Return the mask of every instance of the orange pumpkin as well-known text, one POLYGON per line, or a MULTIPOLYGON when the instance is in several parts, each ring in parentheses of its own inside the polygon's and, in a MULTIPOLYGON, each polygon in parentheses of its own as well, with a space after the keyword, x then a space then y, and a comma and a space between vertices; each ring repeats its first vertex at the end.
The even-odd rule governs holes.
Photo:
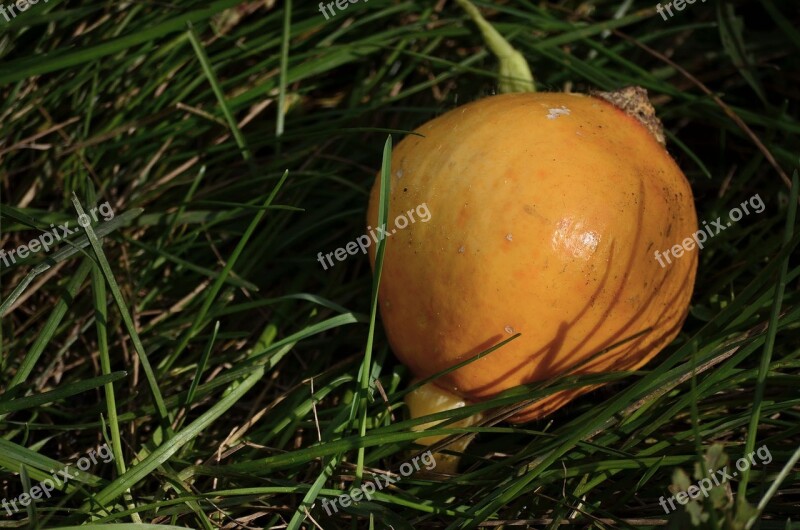
MULTIPOLYGON (((436 385, 468 400, 483 400, 516 385, 549 379, 566 372, 605 348, 648 329, 644 334, 587 362, 573 373, 592 373, 638 369, 675 338, 687 314, 697 266, 697 248, 660 263, 657 257, 698 231, 691 189, 686 178, 660 142, 657 128, 648 129, 654 118, 651 106, 636 104, 630 115, 601 97, 559 93, 520 93, 494 96, 459 107, 425 124, 399 143, 393 151, 386 252, 379 294, 380 312, 392 349, 417 377, 426 377, 466 360, 519 332, 521 336, 493 353, 436 380, 436 385), (424 204, 431 214, 428 223, 417 220, 392 233, 395 218, 424 204)), ((511 421, 527 421, 550 413, 591 388, 554 392, 516 416, 511 421)), ((367 224, 377 226, 380 178, 372 189, 367 224)), ((369 252, 374 267, 375 246, 369 252)))

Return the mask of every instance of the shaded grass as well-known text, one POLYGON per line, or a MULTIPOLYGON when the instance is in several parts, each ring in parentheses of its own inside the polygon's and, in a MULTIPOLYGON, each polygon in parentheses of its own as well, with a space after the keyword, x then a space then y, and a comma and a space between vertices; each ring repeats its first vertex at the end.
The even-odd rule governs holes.
MULTIPOLYGON (((667 128, 669 147, 692 183, 700 219, 713 219, 758 192, 768 207, 720 234, 703 250, 690 317, 678 339, 642 371, 569 378, 514 389, 488 402, 408 421, 401 401, 411 376, 394 360, 375 320, 374 282, 366 258, 354 258, 323 271, 315 257, 363 234, 366 202, 389 132, 395 141, 428 118, 497 90, 496 65, 457 6, 408 1, 357 3, 327 22, 314 4, 272 2, 92 3, 49 0, 7 23, 0 18, 0 249, 16 248, 52 224, 76 219, 73 192, 84 208, 109 200, 116 218, 94 226, 87 237, 24 264, 1 265, 0 496, 11 499, 23 492, 22 476, 34 484, 107 440, 116 461, 90 468, 86 481, 3 520, 45 529, 84 523, 156 523, 190 528, 237 527, 324 527, 464 528, 513 521, 536 527, 658 528, 670 520, 659 505, 677 466, 690 470, 711 443, 723 443, 732 459, 767 443, 773 463, 756 467, 733 488, 738 498, 757 505, 800 445, 797 236, 787 185, 740 123, 673 65, 678 65, 718 96, 756 135, 786 174, 798 165, 798 9, 790 1, 695 3, 665 23, 648 2, 619 11, 619 2, 542 4, 522 0, 475 4, 529 61, 541 90, 608 90, 635 83, 647 88, 667 128), (397 474, 419 435, 410 428, 435 419, 449 420, 426 434, 480 433, 462 459, 461 475, 430 473, 407 478, 373 498, 328 516, 318 502, 384 472, 397 474), (452 423, 477 411, 506 410, 558 390, 600 382, 610 383, 546 419, 522 426, 494 424, 454 429, 452 423)), ((800 518, 797 466, 787 470, 756 527, 784 529, 800 518)), ((682 511, 667 524, 687 527, 682 511)))

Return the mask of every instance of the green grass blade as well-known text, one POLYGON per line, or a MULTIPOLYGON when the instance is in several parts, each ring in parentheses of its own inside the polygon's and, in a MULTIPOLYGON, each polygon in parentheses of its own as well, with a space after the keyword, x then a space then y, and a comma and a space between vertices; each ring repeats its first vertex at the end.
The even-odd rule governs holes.
MULTIPOLYGON (((785 291, 789 264, 789 256, 783 259, 775 289, 767 332, 767 336, 760 362, 749 426, 744 450, 745 454, 751 453, 755 447, 760 417, 762 409, 767 375, 769 371, 778 330, 778 322, 785 291)), ((798 190, 800 190, 800 180, 796 169, 792 177, 792 186, 787 210, 786 221, 783 237, 783 247, 787 248, 794 234, 798 197, 798 190)), ((748 483, 751 469, 747 467, 741 474, 738 490, 738 502, 745 503, 748 483)))
MULTIPOLYGON (((122 295, 113 273, 97 236, 90 224, 85 229, 96 259, 111 290, 113 297, 125 324, 146 377, 156 408, 164 426, 168 426, 169 416, 158 383, 138 333, 134 324, 128 307, 122 295)), ((80 217, 86 215, 77 197, 73 192, 72 201, 80 217)))

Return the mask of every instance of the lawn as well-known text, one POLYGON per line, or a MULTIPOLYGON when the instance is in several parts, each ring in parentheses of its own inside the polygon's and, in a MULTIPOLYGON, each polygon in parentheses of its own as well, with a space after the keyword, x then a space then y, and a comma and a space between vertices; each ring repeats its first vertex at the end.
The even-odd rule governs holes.
POLYGON ((664 126, 667 148, 690 182, 699 221, 726 222, 733 208, 750 203, 750 212, 708 240, 702 249, 688 317, 674 341, 638 371, 562 377, 518 386, 501 395, 427 418, 410 419, 404 400, 414 376, 394 357, 381 323, 369 259, 361 253, 325 262, 325 255, 366 234, 366 208, 375 176, 388 173, 388 151, 421 124, 461 105, 510 89, 479 28, 456 1, 368 0, 319 4, 294 0, 135 1, 5 0, 0 16, 0 528, 214 529, 396 528, 800 529, 800 310, 796 170, 800 165, 800 8, 794 0, 558 1, 505 0, 473 2, 486 19, 528 62, 538 91, 588 93, 635 85, 645 88, 664 126), (521 424, 503 422, 509 411, 565 388, 607 383, 541 419, 521 424), (426 453, 415 427, 443 419, 431 432, 450 436, 426 453), (434 465, 447 454, 461 456, 457 471, 434 465), (474 426, 453 425, 478 411, 484 419, 474 426), (684 491, 705 491, 689 503, 684 491), (473 436, 468 446, 447 443, 473 436))

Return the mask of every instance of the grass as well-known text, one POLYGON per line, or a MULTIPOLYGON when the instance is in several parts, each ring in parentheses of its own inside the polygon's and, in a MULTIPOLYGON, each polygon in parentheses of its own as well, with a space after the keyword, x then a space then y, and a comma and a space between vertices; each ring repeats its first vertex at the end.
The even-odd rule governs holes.
POLYGON ((497 91, 497 63, 456 2, 360 1, 326 21, 314 3, 265 1, 95 2, 49 0, 0 25, 0 248, 7 251, 107 200, 115 216, 52 250, 0 268, 0 498, 12 499, 108 442, 115 460, 98 463, 45 498, 10 515, 0 507, 0 528, 396 528, 691 528, 692 513, 707 528, 800 528, 800 345, 796 214, 797 186, 789 188, 800 154, 797 89, 800 78, 800 13, 790 0, 694 2, 665 22, 650 2, 475 2, 490 23, 528 59, 540 90, 608 90, 634 84, 646 87, 666 127, 668 146, 692 184, 700 220, 713 220, 758 192, 767 207, 714 237, 702 252, 691 312, 679 337, 655 359, 636 373, 570 377, 517 388, 486 402, 416 420, 407 419, 402 400, 412 376, 393 358, 376 315, 375 280, 362 256, 323 271, 315 257, 363 234, 368 191, 386 159, 385 148, 434 115, 497 91), (320 504, 350 487, 398 470, 419 448, 412 427, 433 419, 449 420, 425 434, 479 434, 464 453, 459 474, 416 474, 329 517, 320 504), (694 465, 727 455, 730 463, 766 444, 772 457, 705 501, 667 515, 658 502, 675 480, 695 482, 694 465), (558 390, 599 382, 609 383, 542 420, 523 425, 500 423, 501 412, 558 390), (488 415, 479 427, 447 427, 478 410, 488 415))

